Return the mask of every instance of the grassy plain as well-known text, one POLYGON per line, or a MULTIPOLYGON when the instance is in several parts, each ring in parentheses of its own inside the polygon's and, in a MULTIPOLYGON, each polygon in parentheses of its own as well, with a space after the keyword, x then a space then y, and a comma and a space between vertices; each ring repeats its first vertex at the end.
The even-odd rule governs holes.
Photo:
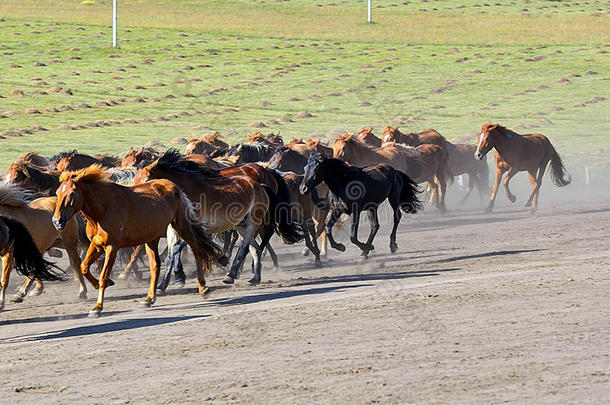
POLYGON ((548 135, 579 178, 584 164, 596 170, 608 169, 610 145, 610 27, 609 1, 572 2, 568 1, 412 1, 408 2, 374 1, 374 24, 366 24, 365 2, 292 0, 279 2, 261 1, 120 1, 120 49, 111 49, 111 2, 50 1, 4 0, 0 5, 0 136, 0 166, 2 170, 23 151, 37 150, 46 155, 69 149, 120 154, 132 146, 156 141, 166 147, 179 144, 184 139, 218 130, 234 143, 255 130, 280 132, 287 137, 320 137, 330 140, 338 133, 374 124, 378 130, 388 122, 410 131, 433 127, 450 139, 472 142, 482 122, 497 121, 521 133, 538 132, 548 135))

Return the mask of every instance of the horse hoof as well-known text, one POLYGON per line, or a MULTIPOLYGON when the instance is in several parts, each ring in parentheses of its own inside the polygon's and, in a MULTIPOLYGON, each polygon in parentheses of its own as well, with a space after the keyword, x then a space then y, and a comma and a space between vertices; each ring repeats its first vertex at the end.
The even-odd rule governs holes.
POLYGON ((15 303, 19 303, 23 302, 23 297, 19 295, 14 296, 11 300, 11 302, 15 303))
POLYGON ((166 291, 165 289, 157 288, 157 295, 166 295, 166 291))
POLYGON ((117 277, 122 280, 127 279, 127 277, 128 277, 126 273, 122 273, 117 277))
POLYGON ((392 254, 397 252, 396 251, 398 250, 398 245, 396 244, 392 244, 394 245, 390 245, 390 250, 392 254))
POLYGON ((101 310, 99 309, 96 309, 89 311, 88 316, 90 318, 99 318, 101 315, 101 310))
POLYGON ((235 279, 231 276, 230 275, 226 275, 223 279, 222 282, 226 284, 233 284, 235 279))
POLYGON ((256 277, 254 277, 247 281, 251 285, 255 285, 260 284, 260 278, 256 277))
POLYGON ((106 287, 109 287, 115 285, 115 283, 110 279, 108 279, 106 285, 106 287))
POLYGON ((515 203, 516 201, 516 196, 512 195, 508 197, 511 202, 511 203, 515 203))
POLYGON ((492 212, 492 208, 489 207, 485 209, 484 214, 490 214, 492 212))
POLYGON ((28 294, 30 297, 39 296, 42 294, 43 290, 39 288, 35 288, 28 294))
POLYGON ((2 311, 5 305, 4 302, 1 302, 0 305, 0 311, 2 311))
POLYGON ((154 301, 155 300, 144 300, 139 302, 139 306, 143 308, 149 308, 153 305, 154 301))
POLYGON ((209 287, 205 286, 203 287, 199 287, 199 295, 204 296, 208 296, 211 291, 211 289, 209 287))
POLYGON ((87 298, 87 291, 81 291, 78 296, 78 299, 82 300, 86 300, 87 298))
POLYGON ((320 259, 318 258, 317 258, 314 263, 314 267, 317 268, 318 268, 322 267, 322 263, 320 259))
POLYGON ((307 249, 303 249, 301 253, 301 255, 306 257, 307 256, 308 256, 310 252, 309 253, 309 249, 305 248, 307 249))
POLYGON ((185 281, 176 281, 175 280, 174 285, 177 289, 182 289, 185 285, 185 281))
POLYGON ((346 248, 343 244, 340 243, 335 246, 335 249, 341 252, 345 252, 346 248))

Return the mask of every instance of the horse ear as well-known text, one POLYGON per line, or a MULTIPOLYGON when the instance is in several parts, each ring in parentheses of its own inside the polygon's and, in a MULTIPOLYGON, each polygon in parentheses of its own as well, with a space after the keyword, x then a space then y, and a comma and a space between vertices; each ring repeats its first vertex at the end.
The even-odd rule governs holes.
POLYGON ((493 130, 497 128, 499 124, 492 124, 494 125, 490 125, 488 128, 489 131, 493 130))
POLYGON ((374 127, 369 127, 366 131, 367 134, 370 134, 372 132, 373 128, 374 127))
POLYGON ((237 148, 236 147, 236 151, 240 152, 243 148, 243 144, 239 144, 237 148))
POLYGON ((393 140, 391 144, 394 148, 396 145, 396 140, 393 140))
POLYGON ((395 132, 398 131, 399 126, 397 126, 393 128, 394 133, 395 132))

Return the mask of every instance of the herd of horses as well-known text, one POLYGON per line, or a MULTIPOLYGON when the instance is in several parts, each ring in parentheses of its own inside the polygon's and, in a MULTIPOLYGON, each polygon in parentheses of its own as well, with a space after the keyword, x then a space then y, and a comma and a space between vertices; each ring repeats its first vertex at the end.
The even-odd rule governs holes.
POLYGON ((173 274, 177 285, 183 285, 186 277, 181 264, 181 251, 188 245, 194 256, 199 294, 209 293, 205 278, 215 264, 229 268, 222 282, 232 284, 237 279, 249 252, 252 257, 252 285, 261 282, 262 256, 266 251, 277 266, 277 257, 269 242, 275 233, 287 245, 305 241, 304 254, 312 253, 316 267, 321 265, 328 241, 333 249, 344 251, 346 246, 334 239, 332 229, 344 214, 351 218, 350 241, 359 248, 364 259, 374 250, 373 242, 379 228, 378 207, 387 200, 394 214, 389 246, 392 253, 398 250, 396 233, 403 213, 416 213, 422 209, 419 184, 426 184, 430 202, 444 214, 447 210, 445 199, 448 184, 458 175, 467 174, 469 179, 463 203, 475 187, 483 196, 489 193, 489 171, 485 156, 491 149, 495 149, 496 175, 487 212, 492 210, 502 176, 508 199, 514 202, 516 197, 510 192, 509 181, 518 171, 528 171, 533 190, 527 204, 535 211, 544 173, 549 165, 552 181, 559 187, 571 183, 561 159, 547 138, 540 134, 521 135, 498 124, 484 124, 475 144, 453 144, 432 128, 419 133, 402 133, 395 127, 386 126, 379 138, 370 127, 357 133, 340 135, 331 146, 316 140, 291 139, 286 145, 278 134, 252 134, 244 144, 228 145, 217 133, 188 141, 184 155, 174 149, 161 153, 149 148, 130 149, 122 159, 108 155, 91 156, 73 151, 47 158, 34 152, 25 153, 9 167, 0 186, 0 253, 3 259, 0 298, 0 310, 4 307, 10 272, 14 268, 27 279, 12 300, 19 303, 29 293, 36 296, 44 290, 43 280, 65 280, 65 273, 41 255, 46 252, 53 257, 62 256, 61 249, 66 251, 79 288, 78 298, 87 299, 87 283, 98 289, 98 299, 89 316, 98 316, 102 313, 105 288, 114 284, 109 275, 118 257, 127 264, 119 279, 132 275, 142 278, 136 264, 147 256, 151 272, 149 290, 141 305, 150 306, 155 302, 157 293, 165 291, 173 274), (370 233, 365 243, 357 239, 361 212, 368 214, 370 233), (166 268, 162 276, 159 240, 167 237, 166 268), (100 274, 96 278, 89 269, 95 263, 100 274))

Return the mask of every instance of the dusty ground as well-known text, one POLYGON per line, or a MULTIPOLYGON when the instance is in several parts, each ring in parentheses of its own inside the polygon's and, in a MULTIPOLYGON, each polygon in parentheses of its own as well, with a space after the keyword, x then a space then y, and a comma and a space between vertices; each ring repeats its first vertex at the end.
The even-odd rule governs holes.
MULTIPOLYGON (((345 255, 331 250, 324 269, 314 269, 309 259, 299 256, 300 247, 280 247, 282 270, 263 269, 264 285, 247 287, 245 274, 234 287, 222 286, 220 270, 209 281, 214 290, 206 301, 197 296, 194 281, 159 298, 151 310, 140 309, 135 301, 145 295, 147 285, 123 282, 108 290, 104 316, 98 320, 85 317, 93 302, 77 302, 73 283, 49 284, 44 294, 19 304, 9 303, 0 316, 0 403, 198 403, 207 402, 276 403, 601 403, 610 401, 610 306, 610 196, 604 193, 585 199, 582 194, 569 196, 544 186, 539 213, 532 218, 522 206, 508 206, 502 193, 495 214, 481 215, 481 208, 454 210, 445 218, 430 209, 400 226, 399 254, 389 255, 386 225, 376 241, 376 252, 367 263, 360 263, 352 246, 345 255)), ((521 203, 528 195, 520 192, 521 203)))

